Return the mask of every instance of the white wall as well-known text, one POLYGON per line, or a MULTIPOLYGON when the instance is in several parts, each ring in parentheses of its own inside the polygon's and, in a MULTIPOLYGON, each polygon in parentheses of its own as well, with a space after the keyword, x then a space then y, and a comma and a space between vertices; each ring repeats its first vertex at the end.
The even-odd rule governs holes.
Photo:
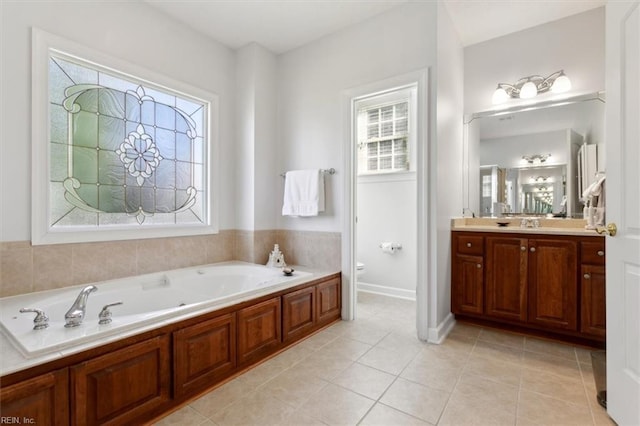
MULTIPOLYGON (((343 195, 344 127, 350 124, 343 122, 342 93, 348 89, 360 86, 428 67, 435 63, 435 43, 432 24, 435 20, 434 3, 409 3, 354 26, 279 56, 278 95, 278 152, 280 169, 285 170, 312 168, 336 168, 338 174, 326 177, 326 212, 315 218, 299 218, 279 217, 278 228, 297 230, 312 230, 338 232, 342 231, 344 216, 343 195)), ((281 200, 282 186, 277 197, 281 200)))
POLYGON ((436 214, 436 218, 430 218, 434 223, 435 233, 430 235, 432 249, 437 253, 437 263, 432 275, 437 285, 432 287, 430 296, 437 299, 437 309, 430 312, 429 326, 430 340, 442 339, 442 328, 451 317, 450 304, 451 263, 450 228, 451 218, 460 216, 462 212, 462 190, 463 126, 463 87, 464 57, 461 43, 444 5, 439 1, 438 6, 437 50, 438 54, 437 71, 437 107, 436 111, 437 141, 436 150, 431 167, 435 172, 435 183, 435 204, 429 211, 436 214))
POLYGON ((509 137, 481 140, 479 152, 480 156, 480 165, 498 165, 502 168, 516 168, 528 165, 522 162, 522 155, 545 154, 551 154, 545 165, 567 164, 570 159, 569 144, 567 140, 567 129, 557 131, 518 135, 509 137))
MULTIPOLYGON (((498 83, 512 83, 523 77, 535 74, 546 76, 563 68, 570 78, 573 86, 571 93, 589 93, 604 90, 604 7, 593 10, 477 44, 464 48, 464 110, 466 114, 492 109, 491 99, 498 83)), ((542 94, 536 99, 544 99, 542 94)))
POLYGON ((237 92, 236 121, 237 155, 235 177, 236 228, 244 230, 276 229, 278 200, 274 195, 282 184, 282 180, 277 170, 276 127, 277 108, 276 87, 277 57, 265 48, 255 43, 251 43, 237 51, 237 65, 236 84, 237 92))
MULTIPOLYGON (((37 27, 107 54, 217 94, 220 101, 220 156, 225 160, 220 163, 220 178, 222 183, 233 181, 233 167, 235 156, 233 141, 235 56, 231 50, 198 34, 143 3, 133 2, 4 2, 0 3, 1 22, 0 32, 0 194, 1 206, 0 241, 30 240, 31 201, 31 27, 37 27)), ((220 212, 220 229, 233 229, 235 212, 233 200, 234 187, 222 184, 221 189, 220 212)))
POLYGON ((378 290, 392 292, 396 288, 410 291, 415 296, 417 274, 416 265, 417 257, 416 248, 416 228, 417 190, 415 173, 402 173, 397 175, 364 176, 358 178, 357 191, 357 251, 358 261, 365 263, 365 273, 357 278, 359 282, 390 288, 378 290), (379 246, 382 241, 396 242, 402 244, 402 249, 392 254, 384 253, 379 246))

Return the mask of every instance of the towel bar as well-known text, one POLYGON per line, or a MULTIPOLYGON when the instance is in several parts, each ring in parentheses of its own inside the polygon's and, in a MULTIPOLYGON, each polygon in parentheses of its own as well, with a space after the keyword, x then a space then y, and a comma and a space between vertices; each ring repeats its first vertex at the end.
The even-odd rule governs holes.
MULTIPOLYGON (((321 169, 321 172, 324 174, 334 175, 336 172, 335 168, 331 168, 329 169, 321 169)), ((286 173, 281 173, 280 176, 284 178, 285 176, 286 178, 286 173)))

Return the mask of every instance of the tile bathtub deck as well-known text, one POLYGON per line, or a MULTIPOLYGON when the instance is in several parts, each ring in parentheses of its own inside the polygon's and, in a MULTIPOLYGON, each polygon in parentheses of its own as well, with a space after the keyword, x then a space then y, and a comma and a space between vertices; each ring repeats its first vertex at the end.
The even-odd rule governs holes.
POLYGON ((292 347, 275 357, 203 396, 157 422, 158 426, 173 425, 501 425, 614 425, 597 401, 589 350, 539 339, 459 323, 442 345, 433 345, 419 341, 415 335, 415 303, 360 292, 358 303, 358 320, 339 322, 292 347))

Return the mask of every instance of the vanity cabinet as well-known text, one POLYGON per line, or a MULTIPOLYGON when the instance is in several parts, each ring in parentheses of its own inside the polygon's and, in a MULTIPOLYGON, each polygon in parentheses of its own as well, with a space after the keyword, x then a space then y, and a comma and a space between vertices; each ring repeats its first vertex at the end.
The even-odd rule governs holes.
POLYGON ((249 363, 265 356, 277 349, 282 341, 281 336, 281 310, 280 297, 276 297, 246 308, 242 309, 237 312, 238 329, 238 364, 240 365, 249 363))
POLYGON ((133 424, 156 410, 170 400, 170 371, 169 336, 163 335, 130 346, 83 362, 70 368, 72 415, 72 424, 81 425, 133 424))
POLYGON ((581 242, 581 259, 580 280, 581 304, 580 331, 585 334, 591 335, 598 338, 604 339, 606 335, 606 313, 605 309, 606 303, 605 269, 605 244, 603 240, 596 242, 581 242))
POLYGON ((341 317, 341 282, 339 277, 317 284, 317 321, 319 325, 330 323, 341 317))
POLYGON ((605 315, 604 292, 604 243, 600 237, 588 237, 515 233, 485 232, 465 232, 453 231, 452 236, 452 312, 457 316, 513 326, 600 341, 604 340, 604 319, 605 315))
POLYGON ((69 409, 68 400, 69 384, 68 369, 64 368, 29 379, 10 386, 1 386, 0 391, 0 400, 2 423, 46 425, 44 426, 60 426, 69 424, 69 409))
POLYGON ((173 332, 174 380, 174 395, 178 397, 206 388, 216 381, 230 374, 236 368, 236 318, 235 313, 230 313, 173 332))

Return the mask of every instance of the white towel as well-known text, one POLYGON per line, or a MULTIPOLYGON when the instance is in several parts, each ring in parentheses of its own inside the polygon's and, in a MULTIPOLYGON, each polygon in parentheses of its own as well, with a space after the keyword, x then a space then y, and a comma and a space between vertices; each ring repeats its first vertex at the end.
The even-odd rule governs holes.
POLYGON ((324 179, 320 169, 315 169, 311 170, 304 170, 288 171, 285 176, 285 181, 284 196, 282 212, 282 216, 316 216, 325 209, 324 179))

